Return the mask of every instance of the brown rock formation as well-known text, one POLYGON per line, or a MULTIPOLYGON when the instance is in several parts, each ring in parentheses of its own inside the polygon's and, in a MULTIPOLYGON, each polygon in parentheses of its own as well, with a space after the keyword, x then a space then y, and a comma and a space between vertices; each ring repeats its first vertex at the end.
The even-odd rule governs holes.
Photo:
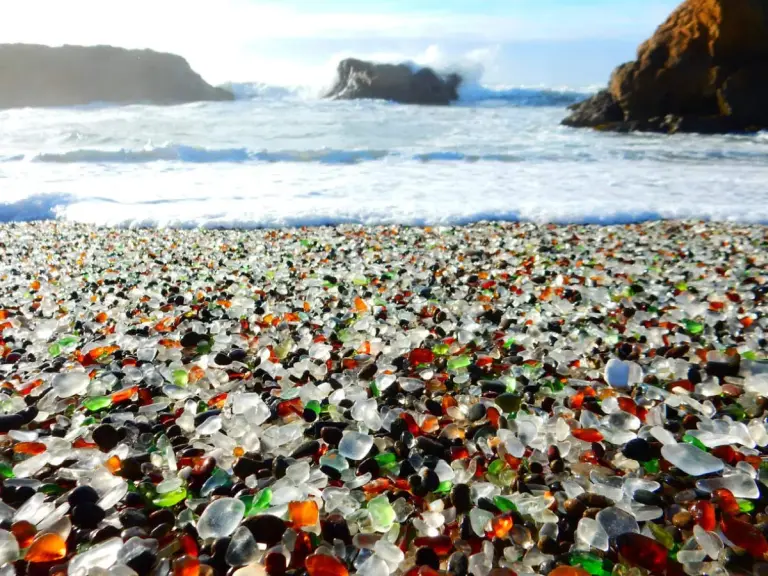
POLYGON ((766 110, 768 103, 768 0, 685 0, 638 50, 637 60, 618 66, 611 77, 608 92, 624 113, 624 119, 617 124, 614 117, 589 118, 584 109, 595 110, 595 105, 584 104, 581 114, 575 113, 563 122, 568 125, 623 129, 630 128, 668 131, 677 129, 696 131, 700 120, 706 131, 746 130, 768 126, 766 110))
POLYGON ((51 47, 39 45, 15 44, 0 44, 0 108, 85 105, 93 102, 173 104, 200 101, 233 100, 233 95, 225 90, 211 86, 192 70, 186 60, 176 55, 145 50, 129 50, 107 46, 82 47, 78 46, 51 47))

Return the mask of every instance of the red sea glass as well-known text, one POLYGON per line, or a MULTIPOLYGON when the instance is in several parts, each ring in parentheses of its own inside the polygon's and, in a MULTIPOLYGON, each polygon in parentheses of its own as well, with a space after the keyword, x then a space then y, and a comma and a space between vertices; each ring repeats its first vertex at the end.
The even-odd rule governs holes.
POLYGON ((427 349, 421 348, 416 349, 412 350, 409 356, 409 361, 410 365, 414 367, 420 364, 428 364, 432 363, 434 359, 434 355, 432 351, 427 349))
POLYGON ((200 561, 196 558, 188 556, 182 556, 174 560, 173 565, 173 576, 199 576, 200 572, 200 561))
POLYGON ((334 557, 322 554, 316 554, 306 558, 305 565, 309 576, 349 576, 348 570, 344 564, 334 557))
POLYGON ((705 530, 710 531, 714 531, 716 527, 716 517, 714 505, 710 501, 702 500, 693 503, 690 507, 690 512, 693 517, 695 523, 705 530))
POLYGON ((738 514, 740 511, 739 505, 737 501, 730 490, 726 489, 716 489, 712 495, 712 499, 723 514, 738 514))
POLYGON ((25 560, 30 563, 54 562, 62 559, 66 557, 67 551, 66 542, 57 534, 45 534, 33 541, 25 556, 25 560))
POLYGON ((498 538, 503 539, 507 537, 514 524, 512 517, 508 515, 503 515, 494 518, 491 523, 493 535, 498 538))
POLYGON ((319 517, 319 511, 317 503, 313 500, 297 501, 288 503, 289 512, 289 516, 295 528, 314 526, 317 524, 319 517))
POLYGON ((630 564, 643 568, 656 575, 662 575, 667 568, 668 560, 668 550, 661 544, 655 540, 637 533, 626 533, 617 537, 617 547, 619 554, 624 560, 630 564))
POLYGON ((763 559, 768 551, 768 541, 759 529, 753 525, 747 522, 738 519, 729 514, 725 513, 721 520, 721 528, 725 536, 735 545, 745 550, 751 555, 756 558, 763 559))
POLYGON ((439 536, 435 537, 419 537, 414 540, 414 546, 417 548, 427 547, 432 549, 438 556, 447 556, 453 549, 453 540, 447 536, 439 536))
POLYGON ((583 441, 590 442, 599 442, 603 440, 603 436, 598 430, 591 428, 584 429, 575 429, 571 430, 571 434, 576 438, 583 441))
POLYGON ((29 547, 37 534, 37 531, 34 525, 27 521, 23 520, 14 523, 11 527, 11 532, 15 537, 21 549, 29 547))

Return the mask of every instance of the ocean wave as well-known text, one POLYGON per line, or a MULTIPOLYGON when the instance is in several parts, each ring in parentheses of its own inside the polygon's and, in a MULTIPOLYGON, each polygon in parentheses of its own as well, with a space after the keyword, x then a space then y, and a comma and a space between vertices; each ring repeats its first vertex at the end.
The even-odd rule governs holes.
POLYGON ((540 162, 597 162, 609 160, 631 162, 653 161, 662 163, 677 162, 727 161, 752 163, 757 162, 768 162, 768 151, 761 148, 734 150, 724 150, 715 146, 697 150, 684 150, 620 147, 609 150, 593 150, 586 148, 576 148, 565 151, 544 151, 528 150, 479 153, 456 150, 434 150, 409 152, 389 149, 345 149, 250 150, 246 148, 206 148, 175 144, 139 149, 106 150, 102 149, 79 149, 55 153, 41 153, 29 158, 22 154, 0 156, 0 162, 6 163, 27 160, 38 163, 63 164, 145 164, 157 162, 171 162, 184 164, 247 163, 305 163, 345 165, 382 161, 435 163, 475 163, 482 162, 505 163, 540 162))
MULTIPOLYGON (((471 105, 489 103, 495 105, 523 107, 565 107, 588 98, 593 92, 592 90, 556 89, 534 87, 486 86, 469 80, 460 87, 458 105, 471 105)), ((237 100, 309 100, 321 98, 322 91, 318 87, 304 86, 286 86, 274 85, 258 82, 248 82, 244 83, 228 83, 221 86, 232 92, 237 100)))
POLYGON ((479 222, 504 222, 525 221, 541 223, 617 225, 675 219, 707 221, 730 221, 759 224, 768 224, 768 213, 735 204, 724 204, 668 203, 657 197, 650 202, 627 202, 611 206, 594 202, 569 202, 563 197, 552 203, 506 202, 494 193, 491 203, 465 203, 459 195, 446 192, 438 205, 430 205, 430 210, 414 195, 403 195, 395 205, 385 200, 365 203, 350 201, 337 206, 333 202, 326 204, 322 194, 294 195, 289 202, 277 200, 264 206, 265 199, 246 197, 221 198, 210 202, 200 199, 175 199, 144 201, 117 200, 112 198, 61 193, 43 193, 0 204, 0 222, 24 222, 54 220, 87 223, 99 226, 137 228, 180 228, 241 229, 340 225, 344 224, 429 226, 438 225, 463 225, 479 222))
POLYGON ((359 162, 380 160, 393 154, 385 150, 338 150, 330 149, 308 150, 252 151, 245 148, 206 148, 172 144, 136 150, 125 149, 115 150, 80 149, 59 153, 42 153, 32 158, 33 162, 67 164, 88 163, 116 163, 139 164, 157 162, 175 162, 201 164, 221 163, 267 162, 271 163, 286 162, 338 164, 354 164, 359 162))
POLYGON ((42 220, 50 220, 58 218, 58 210, 77 201, 71 194, 44 193, 42 194, 36 194, 11 202, 6 202, 0 203, 0 222, 24 222, 42 220))
POLYGON ((45 153, 39 154, 33 158, 34 162, 67 164, 76 163, 134 163, 138 164, 162 161, 173 161, 189 163, 244 162, 250 159, 250 153, 245 148, 213 149, 179 145, 167 145, 136 150, 124 149, 117 150, 78 149, 60 153, 45 153))
POLYGON ((545 89, 541 88, 519 87, 489 87, 477 84, 467 84, 459 87, 459 104, 467 104, 490 103, 521 107, 565 107, 588 98, 592 93, 586 91, 545 89))
POLYGON ((280 99, 300 99, 312 91, 308 88, 294 87, 275 85, 259 82, 230 82, 222 85, 221 87, 229 91, 234 95, 236 100, 280 99))

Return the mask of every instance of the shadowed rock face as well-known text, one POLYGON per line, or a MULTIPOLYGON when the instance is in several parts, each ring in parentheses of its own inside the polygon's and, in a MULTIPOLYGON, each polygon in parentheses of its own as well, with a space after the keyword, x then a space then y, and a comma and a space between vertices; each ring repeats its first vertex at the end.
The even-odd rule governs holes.
POLYGON ((446 105, 459 99, 457 91, 462 79, 454 73, 443 79, 429 68, 423 68, 415 72, 407 65, 378 64, 354 59, 345 59, 339 64, 337 83, 325 97, 335 99, 382 99, 407 104, 438 105, 446 105))
POLYGON ((721 132, 754 130, 768 127, 768 2, 764 0, 685 0, 657 30, 654 36, 640 46, 636 60, 622 65, 614 70, 607 90, 578 107, 563 123, 567 125, 623 130, 630 129, 668 131, 721 132), (605 101, 609 97, 620 108, 623 117, 616 121, 615 109, 605 101))
POLYGON ((93 102, 175 104, 198 101, 218 101, 233 100, 233 95, 225 90, 211 86, 192 70, 186 60, 176 55, 145 50, 129 50, 107 46, 84 47, 76 46, 53 47, 21 44, 0 44, 0 108, 85 105, 93 102))

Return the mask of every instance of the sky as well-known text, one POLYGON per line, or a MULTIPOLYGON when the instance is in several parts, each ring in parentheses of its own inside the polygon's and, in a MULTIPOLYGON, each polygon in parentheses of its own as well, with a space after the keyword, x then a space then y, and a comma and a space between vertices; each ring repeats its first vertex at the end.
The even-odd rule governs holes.
POLYGON ((133 0, 121 3, 111 0, 24 0, 6 5, 0 24, 2 42, 26 42, 48 44, 108 44, 133 48, 149 48, 181 54, 210 82, 251 81, 285 85, 330 84, 336 63, 346 55, 385 61, 407 61, 464 71, 485 84, 565 86, 582 87, 606 82, 613 67, 633 57, 638 43, 647 38, 675 7, 678 0, 133 0))

